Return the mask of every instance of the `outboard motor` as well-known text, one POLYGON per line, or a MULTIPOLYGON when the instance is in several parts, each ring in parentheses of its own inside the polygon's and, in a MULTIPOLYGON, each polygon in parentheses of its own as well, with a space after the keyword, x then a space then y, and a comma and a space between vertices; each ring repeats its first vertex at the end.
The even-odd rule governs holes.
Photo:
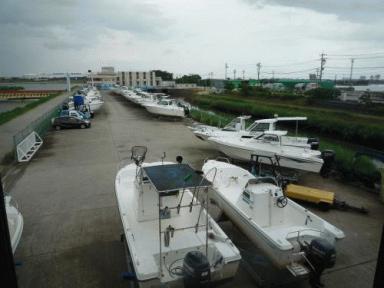
POLYGON ((332 150, 325 150, 321 152, 321 158, 323 159, 324 163, 320 171, 320 175, 324 177, 326 177, 328 176, 333 164, 335 160, 335 152, 332 150))
POLYGON ((325 268, 331 268, 335 265, 336 255, 335 249, 333 245, 326 240, 321 238, 314 238, 310 243, 303 247, 307 258, 310 263, 310 267, 309 267, 311 271, 309 280, 312 287, 321 287, 325 286, 321 283, 321 276, 325 268))
POLYGON ((308 144, 310 144, 311 150, 318 150, 319 148, 319 139, 317 138, 308 138, 307 143, 308 144))
POLYGON ((335 265, 336 255, 335 247, 328 241, 324 239, 320 238, 316 238, 311 241, 308 247, 307 252, 307 257, 313 266, 314 264, 315 268, 317 267, 321 267, 324 269, 328 268, 332 268, 335 265))
POLYGON ((202 252, 198 251, 192 251, 187 253, 184 259, 183 265, 184 279, 184 287, 188 288, 191 287, 208 287, 210 280, 210 265, 208 260, 206 256, 202 252))

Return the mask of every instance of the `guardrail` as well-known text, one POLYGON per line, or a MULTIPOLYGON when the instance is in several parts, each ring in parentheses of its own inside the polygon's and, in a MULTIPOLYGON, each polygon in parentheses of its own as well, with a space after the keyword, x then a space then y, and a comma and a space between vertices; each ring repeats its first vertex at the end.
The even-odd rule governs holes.
POLYGON ((55 93, 64 92, 61 90, 0 90, 0 99, 3 100, 24 99, 36 99, 43 98, 55 93))

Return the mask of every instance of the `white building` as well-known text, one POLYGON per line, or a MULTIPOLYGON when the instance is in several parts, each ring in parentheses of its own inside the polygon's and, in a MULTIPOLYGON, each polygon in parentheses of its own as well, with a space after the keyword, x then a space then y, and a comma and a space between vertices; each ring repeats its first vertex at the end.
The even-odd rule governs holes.
POLYGON ((111 84, 116 84, 116 76, 117 76, 114 70, 114 67, 108 66, 107 67, 103 67, 101 68, 101 72, 93 73, 91 73, 91 82, 93 79, 93 83, 96 85, 101 84, 108 84, 113 85, 111 84))
POLYGON ((121 71, 117 73, 117 84, 131 88, 146 88, 157 87, 161 86, 161 77, 156 77, 155 72, 149 72, 129 71, 121 71))

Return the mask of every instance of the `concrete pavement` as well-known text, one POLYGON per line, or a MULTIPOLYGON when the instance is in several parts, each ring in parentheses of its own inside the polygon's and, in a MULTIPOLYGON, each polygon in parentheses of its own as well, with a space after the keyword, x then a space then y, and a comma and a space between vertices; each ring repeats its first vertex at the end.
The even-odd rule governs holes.
POLYGON ((64 101, 71 93, 69 92, 63 92, 62 94, 54 98, 49 101, 44 103, 25 113, 0 126, 0 133, 1 137, 0 146, 0 173, 2 169, 1 163, 6 155, 14 150, 13 136, 18 132, 25 128, 32 122, 37 119, 42 115, 52 110, 52 108, 58 105, 64 101))
MULTIPOLYGON (((126 271, 124 249, 120 239, 122 229, 114 192, 114 179, 118 168, 129 162, 130 150, 133 145, 144 145, 148 147, 147 161, 159 160, 165 151, 168 160, 173 161, 177 155, 182 155, 186 161, 196 168, 200 168, 205 158, 219 155, 210 145, 197 139, 182 122, 158 119, 147 113, 144 109, 134 106, 121 97, 105 95, 106 104, 96 116, 90 129, 53 131, 46 137, 44 145, 29 164, 23 166, 17 180, 10 193, 17 200, 25 221, 24 231, 15 258, 23 263, 17 270, 20 287, 127 287, 127 282, 121 278, 121 272, 126 271)), ((351 202, 362 203, 372 211, 368 216, 338 211, 323 212, 315 210, 320 215, 345 231, 347 238, 341 242, 336 267, 323 276, 327 287, 371 287, 384 211, 376 196, 331 180, 325 181, 315 175, 303 178, 304 182, 330 189, 337 189, 338 195, 351 202)), ((221 287, 254 287, 255 283, 249 270, 243 264, 235 279, 221 287)), ((223 223, 225 229, 236 239, 235 243, 241 247, 242 253, 253 253, 250 243, 227 223, 223 223)), ((297 287, 309 287, 304 281, 297 287)), ((272 273, 270 277, 279 278, 272 273)))

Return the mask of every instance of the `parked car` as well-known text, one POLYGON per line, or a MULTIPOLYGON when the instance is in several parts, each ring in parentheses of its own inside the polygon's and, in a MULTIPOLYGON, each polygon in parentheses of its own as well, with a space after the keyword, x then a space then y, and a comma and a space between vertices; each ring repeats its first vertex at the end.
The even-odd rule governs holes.
POLYGON ((60 116, 71 116, 87 120, 88 119, 92 118, 91 117, 90 113, 85 113, 75 110, 63 110, 60 112, 60 116))
POLYGON ((91 126, 91 122, 89 120, 71 116, 60 116, 58 117, 53 119, 52 124, 52 125, 56 130, 60 130, 62 128, 82 128, 80 129, 88 128, 91 126))

